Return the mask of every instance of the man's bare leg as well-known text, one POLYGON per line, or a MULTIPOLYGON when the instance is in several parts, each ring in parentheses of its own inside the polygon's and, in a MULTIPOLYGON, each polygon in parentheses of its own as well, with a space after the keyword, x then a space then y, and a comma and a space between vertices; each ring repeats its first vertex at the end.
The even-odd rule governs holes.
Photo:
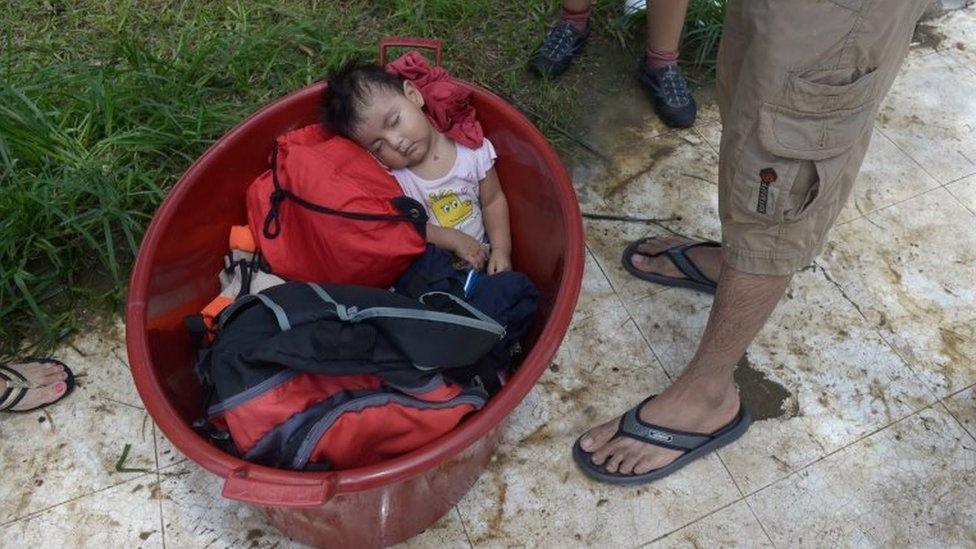
MULTIPOLYGON (((793 275, 780 276, 754 275, 735 270, 727 264, 723 264, 715 297, 708 322, 696 353, 686 369, 671 386, 643 407, 639 415, 644 421, 665 427, 700 433, 710 433, 729 423, 736 415, 740 407, 738 391, 732 378, 735 366, 777 305, 793 275)), ((658 447, 626 437, 613 438, 619 424, 619 418, 593 428, 581 440, 582 449, 592 453, 592 463, 605 466, 605 471, 625 474, 641 474, 666 465, 681 455, 678 451, 658 447)))

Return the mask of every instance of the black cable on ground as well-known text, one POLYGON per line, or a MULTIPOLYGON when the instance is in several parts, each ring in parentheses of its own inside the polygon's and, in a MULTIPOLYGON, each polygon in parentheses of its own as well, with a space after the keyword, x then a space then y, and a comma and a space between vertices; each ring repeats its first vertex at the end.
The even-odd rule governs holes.
POLYGON ((677 236, 685 236, 663 224, 668 222, 681 221, 682 216, 675 216, 667 218, 644 218, 629 216, 608 214, 604 214, 589 212, 582 212, 582 217, 589 219, 615 221, 631 223, 641 223, 654 225, 677 236))
POLYGON ((683 218, 679 216, 675 216, 667 218, 642 218, 630 216, 603 214, 588 212, 582 212, 582 217, 597 220, 605 220, 626 222, 654 224, 668 222, 679 221, 683 218))

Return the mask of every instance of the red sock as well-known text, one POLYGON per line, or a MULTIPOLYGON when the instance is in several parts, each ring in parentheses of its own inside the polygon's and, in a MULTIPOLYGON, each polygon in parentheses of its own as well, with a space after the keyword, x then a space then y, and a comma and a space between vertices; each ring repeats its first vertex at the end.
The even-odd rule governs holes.
POLYGON ((588 27, 589 19, 592 11, 592 7, 578 11, 571 11, 564 8, 560 8, 559 17, 560 21, 569 23, 581 33, 585 33, 588 27))
POLYGON ((665 51, 653 49, 649 47, 646 50, 645 62, 646 66, 652 69, 660 69, 670 65, 675 64, 678 58, 678 51, 665 51))

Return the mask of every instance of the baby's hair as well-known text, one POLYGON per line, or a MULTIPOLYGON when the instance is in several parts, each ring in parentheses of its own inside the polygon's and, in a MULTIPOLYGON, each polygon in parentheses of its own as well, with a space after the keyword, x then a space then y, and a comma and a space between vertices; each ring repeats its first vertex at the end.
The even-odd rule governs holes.
POLYGON ((369 97, 378 90, 384 89, 403 94, 403 80, 398 76, 387 72, 380 65, 357 62, 353 62, 347 64, 327 78, 327 86, 323 95, 323 123, 326 128, 341 136, 351 137, 356 125, 363 121, 359 111, 368 104, 369 97))

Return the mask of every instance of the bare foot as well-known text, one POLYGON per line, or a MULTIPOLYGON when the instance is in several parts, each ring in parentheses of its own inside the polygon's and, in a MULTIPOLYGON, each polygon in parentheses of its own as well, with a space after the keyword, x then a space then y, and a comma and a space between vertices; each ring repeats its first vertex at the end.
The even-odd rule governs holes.
MULTIPOLYGON (((672 429, 704 434, 712 433, 731 422, 737 416, 740 406, 738 392, 732 383, 715 398, 702 398, 701 394, 707 394, 695 387, 680 389, 670 388, 645 404, 639 412, 640 419, 648 423, 672 429)), ((624 474, 643 474, 665 466, 681 456, 683 452, 649 444, 626 436, 614 437, 620 422, 619 417, 587 431, 579 443, 583 450, 592 454, 591 459, 595 465, 603 465, 606 472, 624 474)))
MULTIPOLYGON (((30 362, 24 363, 7 365, 7 367, 20 373, 33 388, 28 389, 18 404, 8 410, 12 411, 22 411, 31 409, 54 401, 61 397, 67 390, 67 373, 63 367, 57 363, 43 362, 30 362)), ((7 389, 8 384, 7 380, 0 379, 0 393, 7 389)), ((17 387, 12 387, 14 391, 18 391, 17 387)))
MULTIPOLYGON (((649 255, 662 252, 667 249, 676 245, 694 242, 694 240, 675 235, 666 235, 657 237, 650 237, 637 248, 640 253, 636 253, 631 256, 632 265, 638 269, 649 273, 678 278, 687 278, 674 264, 666 253, 656 257, 648 257, 649 255)), ((721 271, 722 259, 721 247, 695 247, 686 251, 689 260, 711 280, 717 282, 721 271)))

